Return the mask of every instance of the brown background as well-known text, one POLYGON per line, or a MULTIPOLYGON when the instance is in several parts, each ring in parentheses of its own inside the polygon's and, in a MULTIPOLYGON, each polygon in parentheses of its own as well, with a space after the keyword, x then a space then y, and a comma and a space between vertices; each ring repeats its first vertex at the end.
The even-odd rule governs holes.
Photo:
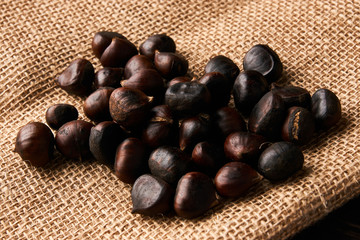
POLYGON ((151 1, 147 0, 127 1, 92 1, 88 0, 66 1, 54 0, 16 1, 0 0, 0 145, 0 238, 25 239, 95 238, 140 239, 212 239, 282 239, 288 237, 324 216, 360 193, 359 177, 360 173, 359 155, 360 149, 359 127, 360 17, 360 2, 348 0, 328 1, 299 0, 187 1, 151 1), (73 59, 81 57, 88 59, 99 69, 99 61, 92 55, 90 43, 94 33, 101 30, 111 30, 121 33, 137 45, 153 33, 166 33, 176 41, 178 51, 189 60, 191 72, 199 76, 210 57, 219 54, 227 55, 241 68, 242 59, 246 51, 256 43, 267 44, 278 53, 284 65, 284 81, 294 85, 306 88, 313 94, 318 88, 329 88, 337 94, 343 107, 343 117, 338 124, 327 132, 318 134, 304 150, 305 162, 303 170, 285 182, 278 184, 272 184, 265 180, 253 187, 249 194, 232 202, 227 202, 207 213, 205 217, 193 220, 164 217, 149 218, 131 214, 130 186, 120 182, 108 168, 91 161, 81 162, 64 159, 57 154, 50 167, 43 169, 30 167, 12 152, 17 131, 25 124, 31 121, 45 121, 44 114, 49 105, 62 102, 74 104, 80 111, 81 118, 85 119, 81 109, 82 99, 70 96, 56 86, 54 79, 73 59))

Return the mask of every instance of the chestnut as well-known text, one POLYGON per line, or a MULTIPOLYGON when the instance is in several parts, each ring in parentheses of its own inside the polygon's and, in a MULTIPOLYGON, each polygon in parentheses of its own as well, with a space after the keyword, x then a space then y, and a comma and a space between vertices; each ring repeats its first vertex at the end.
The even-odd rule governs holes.
POLYGON ((243 67, 245 71, 250 70, 254 70, 262 74, 265 78, 269 84, 276 81, 281 77, 283 69, 283 65, 279 57, 274 50, 273 50, 267 45, 258 44, 252 47, 245 55, 243 62, 243 67))
POLYGON ((224 150, 215 144, 204 141, 205 142, 200 142, 196 144, 192 152, 192 161, 199 171, 204 173, 210 176, 214 176, 215 174, 218 170, 225 162, 224 150))
POLYGON ((72 61, 68 67, 58 76, 56 80, 59 87, 63 89, 70 94, 81 96, 89 94, 92 90, 92 85, 95 77, 93 65, 89 61, 85 59, 77 59, 72 61))
POLYGON ((90 119, 96 122, 106 121, 108 120, 112 120, 109 110, 109 100, 110 96, 114 90, 114 88, 109 87, 106 87, 98 89, 88 96, 84 102, 83 106, 84 114, 90 119))
POLYGON ((89 147, 91 152, 95 159, 102 163, 104 163, 114 167, 114 165, 116 150, 118 146, 125 138, 127 134, 125 132, 118 124, 112 121, 105 121, 100 123, 93 127, 92 127, 89 138, 89 147))
POLYGON ((282 136, 283 140, 287 141, 292 142, 298 145, 304 145, 310 141, 315 131, 315 122, 311 112, 304 108, 300 107, 291 107, 288 111, 287 116, 284 122, 282 129, 282 136))
POLYGON ((209 72, 211 73, 207 73, 201 77, 198 81, 199 83, 203 84, 208 88, 211 98, 210 104, 211 108, 216 110, 220 107, 227 106, 230 100, 230 96, 231 94, 229 85, 230 85, 229 81, 228 80, 222 73, 216 72, 209 72))
POLYGON ((215 130, 220 137, 222 142, 223 141, 224 141, 228 135, 234 132, 241 131, 246 131, 246 124, 242 116, 236 110, 236 109, 225 106, 225 107, 220 108, 211 115, 211 120, 215 127, 215 130))
POLYGON ((286 86, 282 87, 275 83, 271 83, 271 91, 280 96, 284 102, 285 103, 285 107, 288 108, 295 106, 304 107, 302 108, 310 109, 311 101, 311 97, 309 92, 305 89, 300 87, 292 86, 286 86))
POLYGON ((286 110, 285 105, 281 97, 270 91, 262 97, 258 103, 254 107, 249 117, 248 123, 248 127, 249 131, 258 134, 263 135, 271 139, 276 139, 280 137, 282 124, 285 118, 286 114, 286 110))
POLYGON ((192 81, 190 82, 181 82, 173 85, 166 90, 165 97, 165 104, 169 106, 176 118, 177 117, 181 117, 194 116, 198 114, 207 110, 208 109, 208 105, 210 101, 210 94, 206 86, 197 82, 192 81))
POLYGON ((340 120, 341 116, 341 106, 340 101, 336 95, 331 91, 327 89, 318 89, 313 95, 311 99, 311 110, 313 115, 315 119, 317 130, 322 129, 326 130, 330 128, 336 124, 340 120))
POLYGON ((146 56, 142 55, 135 55, 129 59, 125 66, 124 71, 124 78, 127 79, 128 79, 133 75, 139 71, 145 69, 155 69, 155 67, 151 59, 146 56))
POLYGON ((199 172, 189 172, 182 177, 179 181, 176 190, 174 201, 174 209, 177 215, 181 217, 189 219, 197 217, 201 215, 207 211, 213 206, 217 203, 216 194, 215 188, 211 178, 204 174, 199 172))
POLYGON ((161 146, 153 151, 150 156, 148 161, 149 169, 153 175, 159 177, 164 180, 168 183, 172 185, 172 184, 176 184, 179 179, 188 171, 191 161, 189 156, 183 152, 179 148, 168 146, 161 146))
POLYGON ((89 138, 91 130, 94 124, 81 120, 74 120, 67 123, 60 127, 56 135, 55 139, 56 147, 61 154, 67 158, 76 159, 83 159, 90 158, 91 154, 89 146, 89 138))
POLYGON ((131 191, 131 197, 133 206, 132 213, 137 213, 150 216, 167 213, 171 208, 173 200, 173 190, 170 185, 163 180, 155 176, 149 174, 145 174, 136 179, 131 191))
POLYGON ((96 33, 92 41, 92 48, 93 52, 97 58, 100 58, 102 54, 105 50, 111 43, 112 39, 115 37, 122 39, 126 39, 124 36, 116 32, 102 31, 96 33))
POLYGON ((224 144, 224 150, 226 157, 233 161, 244 162, 254 167, 258 166, 257 165, 258 159, 262 151, 262 147, 266 141, 266 140, 263 136, 248 132, 234 132, 227 137, 224 144))
POLYGON ((205 73, 216 72, 218 72, 224 75, 228 80, 229 86, 228 84, 229 90, 230 92, 236 78, 240 72, 240 71, 238 67, 231 59, 227 57, 222 55, 218 55, 210 59, 208 63, 206 64, 205 69, 205 73))
POLYGON ((21 158, 25 161, 29 161, 31 165, 37 167, 41 167, 47 164, 51 159, 53 154, 54 146, 54 138, 53 134, 49 128, 45 124, 38 122, 30 122, 21 128, 18 133, 16 138, 15 147, 15 152, 19 154, 21 158))
POLYGON ((217 173, 214 180, 216 190, 221 196, 228 197, 238 197, 245 193, 250 187, 259 182, 260 178, 259 174, 250 166, 244 163, 240 162, 231 162, 224 165, 217 173))
POLYGON ((78 118, 78 112, 76 108, 72 105, 68 104, 56 104, 49 107, 46 112, 46 121, 49 126, 53 129, 55 130, 59 129, 62 125, 70 121, 75 120, 78 118))
POLYGON ((240 73, 237 77, 234 84, 233 89, 234 102, 237 109, 246 116, 250 114, 251 111, 255 105, 268 90, 268 84, 265 78, 258 72, 250 70, 240 73))
POLYGON ((114 37, 111 42, 109 46, 105 49, 101 56, 100 61, 103 67, 124 67, 128 60, 133 56, 138 54, 138 53, 137 49, 134 44, 127 40, 122 38, 114 37))
POLYGON ((114 166, 115 174, 119 179, 125 183, 129 183, 130 184, 134 183, 137 178, 146 172, 147 168, 147 153, 146 148, 142 141, 136 138, 127 138, 117 147, 114 166))
POLYGON ((304 157, 301 151, 297 146, 292 143, 288 142, 276 142, 269 147, 264 150, 259 159, 258 165, 258 169, 259 173, 269 180, 274 181, 283 180, 289 177, 293 174, 301 169, 303 165, 304 161, 304 157))
POLYGON ((156 68, 159 72, 165 79, 169 80, 176 77, 185 75, 187 73, 188 67, 188 61, 181 55, 176 53, 170 52, 155 52, 154 63, 156 68))
POLYGON ((149 37, 141 44, 139 48, 140 52, 141 55, 145 55, 146 56, 152 60, 154 59, 155 53, 156 51, 163 52, 175 52, 176 48, 176 44, 172 38, 164 34, 156 34, 149 37))
POLYGON ((175 84, 181 82, 190 82, 192 79, 188 77, 184 76, 179 76, 181 77, 176 77, 171 80, 167 83, 167 87, 170 87, 175 84))
POLYGON ((105 67, 96 72, 94 81, 94 85, 96 89, 98 89, 102 87, 108 87, 117 88, 121 86, 120 83, 122 79, 124 69, 122 68, 111 68, 105 67))
POLYGON ((151 99, 141 91, 136 89, 122 87, 114 90, 110 96, 109 103, 110 114, 114 121, 115 121, 127 129, 134 128, 144 123, 149 112, 151 104, 151 99))

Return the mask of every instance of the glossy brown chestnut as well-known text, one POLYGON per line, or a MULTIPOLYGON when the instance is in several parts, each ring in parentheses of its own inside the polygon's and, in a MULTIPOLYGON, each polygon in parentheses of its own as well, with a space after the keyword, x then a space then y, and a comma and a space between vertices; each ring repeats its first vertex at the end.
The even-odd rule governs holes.
POLYGON ((310 109, 311 102, 311 98, 310 94, 306 89, 299 87, 293 86, 289 86, 281 87, 275 83, 271 83, 271 91, 280 96, 283 100, 287 109, 288 108, 295 106, 304 107, 302 108, 310 109))
POLYGON ((234 84, 233 89, 234 102, 236 107, 239 111, 245 115, 249 115, 251 111, 255 105, 268 90, 268 84, 265 78, 258 72, 249 70, 240 73, 237 77, 234 84))
POLYGON ((115 89, 110 87, 106 87, 98 89, 88 96, 84 102, 83 106, 84 114, 90 119, 96 122, 98 122, 112 120, 109 110, 109 100, 110 96, 115 89))
POLYGON ((167 213, 171 208, 173 200, 173 196, 174 192, 170 185, 161 179, 150 174, 146 174, 139 177, 135 182, 132 188, 131 193, 132 202, 133 206, 132 213, 137 213, 150 216, 167 213))
POLYGON ((165 102, 170 108, 175 116, 176 117, 196 116, 199 113, 207 111, 210 100, 210 94, 206 86, 194 81, 187 82, 179 83, 175 84, 168 88, 165 94, 165 102))
POLYGON ((215 127, 215 130, 220 137, 222 142, 223 141, 224 141, 228 135, 234 132, 241 131, 246 131, 246 124, 242 116, 236 110, 236 109, 228 107, 223 107, 221 108, 220 108, 211 115, 211 120, 215 127))
POLYGON ((230 88, 230 83, 228 79, 221 73, 217 72, 209 72, 211 73, 207 73, 201 77, 198 81, 200 83, 205 85, 208 89, 211 97, 211 101, 210 102, 211 109, 217 109, 220 107, 227 106, 230 100, 231 91, 229 90, 230 88))
POLYGON ((115 37, 122 39, 126 39, 124 36, 118 33, 114 32, 104 31, 100 31, 102 32, 97 32, 94 37, 92 43, 92 49, 94 53, 97 58, 100 58, 102 54, 105 50, 111 43, 112 39, 115 37))
POLYGON ((245 71, 250 70, 254 70, 262 74, 265 78, 269 84, 276 81, 280 78, 282 74, 283 68, 282 62, 281 62, 279 57, 274 50, 273 50, 267 45, 263 45, 259 44, 252 47, 245 55, 243 62, 243 67, 245 71))
POLYGON ((112 93, 109 100, 109 107, 111 116, 114 120, 127 129, 130 129, 139 126, 145 122, 149 112, 151 104, 151 99, 141 91, 136 89, 121 87, 122 88, 115 89, 112 93))
POLYGON ((197 144, 195 146, 192 152, 192 160, 196 167, 197 167, 198 171, 202 172, 208 175, 209 176, 214 176, 218 169, 225 164, 225 157, 223 149, 218 146, 215 144, 204 141, 197 144))
POLYGON ((75 120, 78 118, 78 113, 77 109, 73 106, 69 104, 56 104, 49 107, 46 112, 46 121, 47 123, 51 128, 55 130, 59 129, 62 125, 70 121, 75 120))
POLYGON ((275 139, 280 137, 282 124, 285 118, 286 114, 286 110, 285 105, 282 99, 277 95, 270 91, 262 97, 258 103, 254 107, 249 117, 248 123, 248 127, 249 131, 258 134, 262 135, 271 139, 275 139))
POLYGON ((314 118, 311 113, 307 109, 300 107, 291 107, 288 111, 287 116, 284 122, 282 129, 282 136, 283 140, 291 142, 298 145, 304 145, 310 141, 315 131, 315 123, 314 118))
POLYGON ((259 159, 258 165, 258 169, 259 173, 269 180, 274 181, 283 180, 289 177, 302 168, 304 161, 304 157, 301 151, 297 146, 292 143, 288 142, 276 142, 269 147, 264 150, 259 159))
POLYGON ((67 158, 76 159, 83 159, 90 158, 91 154, 89 146, 89 138, 91 130, 94 124, 81 120, 75 120, 67 123, 62 126, 58 131, 55 138, 56 147, 62 155, 63 155, 67 158))
POLYGON ((54 146, 54 137, 50 129, 45 124, 38 122, 31 122, 22 127, 19 131, 16 138, 15 149, 14 151, 19 154, 21 158, 25 161, 29 161, 31 165, 37 167, 41 167, 47 164, 51 159, 53 154, 54 146))
POLYGON ((155 69, 155 67, 151 59, 146 56, 142 55, 135 55, 129 59, 125 66, 124 71, 124 78, 127 79, 128 79, 133 75, 141 70, 146 69, 155 69))
POLYGON ((175 77, 182 76, 186 74, 188 69, 188 61, 181 55, 176 53, 170 52, 156 52, 155 55, 154 59, 154 63, 156 68, 163 77, 168 80, 175 78, 175 77))
POLYGON ((336 95, 331 91, 327 89, 318 89, 313 95, 311 101, 311 105, 312 113, 315 119, 317 129, 323 129, 325 130, 330 128, 336 124, 341 118, 341 106, 340 101, 336 95))
POLYGON ((142 43, 139 48, 141 54, 146 56, 152 60, 154 59, 155 53, 156 51, 163 52, 175 52, 176 48, 176 44, 172 38, 164 34, 156 34, 151 36, 142 43))
POLYGON ((263 136, 252 133, 246 132, 234 132, 227 137, 224 144, 224 150, 226 157, 233 161, 244 162, 254 167, 258 166, 257 165, 258 159, 262 151, 262 147, 266 140, 263 136))
POLYGON ((176 77, 171 80, 167 83, 167 87, 170 87, 175 84, 181 82, 190 82, 192 79, 188 77, 184 76, 179 76, 181 77, 176 77))
POLYGON ((148 163, 151 173, 155 176, 159 177, 164 180, 171 185, 176 184, 179 179, 188 171, 190 163, 190 157, 179 149, 179 148, 167 146, 161 146, 153 151, 150 156, 148 163))
POLYGON ((114 166, 115 174, 121 181, 131 184, 134 183, 137 178, 146 172, 147 168, 147 157, 146 148, 142 141, 136 138, 127 138, 119 145, 116 151, 115 162, 114 166))
POLYGON ((210 59, 208 63, 206 64, 205 69, 205 73, 215 72, 219 72, 221 73, 228 79, 229 83, 229 90, 231 91, 234 82, 240 71, 237 65, 230 59, 229 58, 222 55, 218 55, 210 59))
POLYGON ((94 69, 92 65, 88 60, 82 59, 77 59, 72 61, 68 67, 58 76, 56 80, 59 87, 60 87, 70 94, 81 96, 89 94, 92 90, 92 86, 94 79, 95 75, 94 73, 94 69))
POLYGON ((176 190, 174 202, 174 209, 177 215, 181 217, 190 219, 197 217, 201 215, 210 209, 217 201, 215 188, 211 178, 204 174, 199 172, 189 172, 182 177, 179 181, 176 190))
POLYGON ((134 44, 127 40, 122 38, 114 37, 111 42, 109 46, 105 49, 101 56, 100 60, 101 64, 105 67, 124 67, 129 59, 133 56, 138 54, 137 48, 136 48, 134 44))
POLYGON ((105 67, 96 72, 95 76, 94 85, 96 89, 98 89, 102 87, 110 87, 117 88, 121 86, 120 83, 123 77, 123 73, 124 69, 122 68, 109 68, 105 67))
POLYGON ((109 166, 113 167, 114 165, 116 150, 118 146, 125 138, 126 134, 122 128, 116 123, 112 121, 105 121, 98 124, 92 128, 90 133, 89 140, 89 147, 91 152, 95 159, 102 163, 108 164, 109 166))
POLYGON ((219 170, 214 179, 216 190, 221 196, 228 197, 238 197, 244 194, 250 187, 259 182, 260 178, 259 174, 250 166, 244 163, 240 162, 230 162, 225 165, 219 170))

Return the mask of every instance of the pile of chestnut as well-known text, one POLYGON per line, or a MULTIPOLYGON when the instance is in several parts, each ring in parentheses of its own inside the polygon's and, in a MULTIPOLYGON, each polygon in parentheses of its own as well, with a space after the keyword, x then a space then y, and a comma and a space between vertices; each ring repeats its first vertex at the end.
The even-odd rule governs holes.
POLYGON ((83 106, 84 113, 91 121, 78 120, 78 111, 74 106, 67 104, 56 104, 46 110, 46 123, 32 122, 21 128, 17 136, 15 152, 35 166, 45 166, 52 157, 54 146, 65 157, 71 159, 95 158, 99 162, 113 166, 115 174, 122 182, 133 184, 131 194, 133 206, 132 212, 147 215, 163 214, 173 210, 179 217, 192 218, 199 216, 218 203, 221 196, 232 198, 242 195, 262 178, 274 181, 284 180, 302 168, 305 159, 299 146, 309 142, 316 131, 329 129, 341 119, 341 104, 335 94, 328 89, 319 89, 312 95, 304 88, 293 86, 281 86, 275 83, 282 76, 283 66, 277 54, 268 45, 255 45, 245 54, 242 73, 232 60, 222 55, 211 58, 205 67, 205 74, 199 79, 188 77, 188 61, 181 55, 175 52, 176 48, 174 40, 165 34, 152 35, 140 45, 139 49, 122 35, 114 32, 97 32, 93 39, 91 49, 104 67, 95 73, 93 65, 85 59, 76 59, 56 78, 57 84, 68 93, 87 97, 83 106), (232 93, 236 108, 228 107, 232 93), (49 127, 57 131, 55 139, 49 127))

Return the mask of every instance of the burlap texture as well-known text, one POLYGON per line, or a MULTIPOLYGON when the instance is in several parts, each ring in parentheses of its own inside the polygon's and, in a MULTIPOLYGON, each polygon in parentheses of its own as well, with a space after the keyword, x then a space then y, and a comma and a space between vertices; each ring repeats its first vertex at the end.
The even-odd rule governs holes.
POLYGON ((360 35, 360 1, 342 0, 325 1, 297 0, 181 1, 177 0, 161 1, 142 0, 130 1, 97 1, 93 0, 59 1, 36 0, 32 1, 0 0, 0 142, 1 146, 0 165, 0 239, 93 239, 100 238, 123 239, 285 239, 313 223, 360 193, 360 169, 359 158, 360 146, 359 113, 360 35), (317 88, 325 87, 335 92, 340 99, 343 111, 343 117, 337 126, 326 132, 318 134, 304 150, 305 164, 302 171, 283 183, 272 184, 264 179, 246 195, 234 201, 227 201, 207 213, 205 217, 193 220, 186 220, 175 217, 144 217, 131 214, 130 186, 119 181, 107 167, 91 161, 80 162, 65 159, 57 153, 49 168, 39 169, 29 166, 13 151, 16 134, 20 127, 31 121, 45 122, 44 112, 51 105, 57 103, 72 103, 80 110, 80 118, 85 119, 82 109, 83 99, 71 96, 56 86, 54 79, 74 58, 83 57, 95 64, 96 69, 100 68, 99 61, 92 55, 91 42, 94 33, 101 30, 111 30, 121 33, 138 46, 150 35, 156 33, 166 33, 176 41, 178 51, 189 60, 191 73, 200 76, 209 57, 220 54, 227 55, 241 68, 244 54, 252 45, 260 43, 267 44, 278 53, 284 65, 284 81, 306 88, 313 94, 317 88))

